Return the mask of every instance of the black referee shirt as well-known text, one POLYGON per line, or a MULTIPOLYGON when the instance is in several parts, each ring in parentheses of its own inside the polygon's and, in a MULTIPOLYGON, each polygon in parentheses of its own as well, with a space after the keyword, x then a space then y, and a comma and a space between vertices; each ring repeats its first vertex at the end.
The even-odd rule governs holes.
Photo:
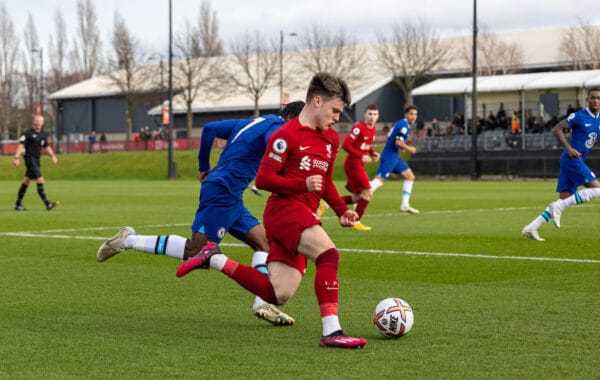
POLYGON ((36 131, 33 127, 22 135, 19 142, 25 146, 25 156, 29 156, 40 159, 41 154, 41 149, 48 146, 47 141, 47 135, 42 131, 36 131))

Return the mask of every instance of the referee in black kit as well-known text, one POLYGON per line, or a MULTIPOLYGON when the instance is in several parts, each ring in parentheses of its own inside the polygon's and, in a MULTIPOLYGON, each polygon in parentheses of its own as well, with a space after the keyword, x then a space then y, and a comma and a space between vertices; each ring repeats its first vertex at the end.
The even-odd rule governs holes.
POLYGON ((28 210, 22 204, 22 200, 31 181, 36 180, 38 193, 45 205, 48 211, 58 206, 59 201, 49 201, 46 196, 44 189, 44 179, 41 173, 40 166, 40 158, 42 148, 46 148, 46 152, 50 155, 53 163, 56 164, 58 160, 54 152, 47 142, 47 136, 42 130, 44 123, 44 118, 39 115, 34 117, 33 127, 22 135, 19 141, 20 143, 15 154, 13 161, 13 165, 17 167, 20 165, 20 156, 24 151, 24 159, 27 170, 24 177, 18 192, 18 197, 13 209, 17 211, 24 211, 28 210))

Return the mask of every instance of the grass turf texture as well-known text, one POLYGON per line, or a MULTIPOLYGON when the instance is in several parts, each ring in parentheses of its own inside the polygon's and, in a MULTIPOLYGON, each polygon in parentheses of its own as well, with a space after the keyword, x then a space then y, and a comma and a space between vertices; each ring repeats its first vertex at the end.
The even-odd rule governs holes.
MULTIPOLYGON (((87 181, 55 179, 47 173, 46 193, 63 204, 48 213, 32 188, 24 199, 29 212, 14 212, 12 208, 19 182, 0 180, 0 268, 3 288, 0 315, 0 378, 156 378, 173 377, 226 378, 373 378, 398 376, 440 378, 552 378, 565 377, 596 378, 600 377, 600 263, 519 260, 511 257, 598 259, 599 203, 594 201, 565 211, 560 231, 549 224, 539 229, 546 242, 532 242, 520 236, 520 230, 554 198, 554 182, 415 182, 412 204, 423 212, 415 217, 398 213, 402 182, 389 181, 377 192, 362 222, 374 228, 369 232, 340 228, 329 209, 323 223, 340 250, 340 319, 347 332, 370 340, 364 350, 353 351, 318 348, 321 325, 312 285, 315 267, 311 264, 297 294, 283 309, 298 320, 296 326, 277 328, 253 319, 251 311, 252 296, 227 277, 215 271, 197 271, 180 280, 174 277, 178 261, 128 250, 105 263, 95 262, 96 248, 123 224, 134 226, 140 234, 175 233, 187 237, 196 206, 198 186, 196 181, 110 180, 87 181), (370 323, 372 310, 381 299, 394 296, 406 299, 415 311, 415 325, 408 335, 397 340, 383 339, 370 323), (449 253, 497 256, 501 258, 445 256, 449 253), (10 235, 16 232, 29 232, 37 236, 10 235)), ((228 236, 222 249, 233 258, 249 264, 251 251, 228 236)), ((266 198, 247 194, 245 199, 251 211, 260 216, 266 198)))

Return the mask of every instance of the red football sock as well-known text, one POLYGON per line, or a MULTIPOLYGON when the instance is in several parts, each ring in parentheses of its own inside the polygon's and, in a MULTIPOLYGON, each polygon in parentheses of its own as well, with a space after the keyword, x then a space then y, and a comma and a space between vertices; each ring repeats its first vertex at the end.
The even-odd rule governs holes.
POLYGON ((338 315, 338 301, 339 295, 337 274, 338 270, 339 255, 337 249, 332 248, 320 254, 316 261, 316 271, 314 283, 315 292, 319 305, 321 316, 324 317, 330 315, 338 315))
POLYGON ((359 221, 361 219, 368 205, 369 201, 363 198, 360 198, 357 203, 356 210, 354 210, 358 213, 359 217, 359 221))
POLYGON ((269 279, 265 274, 250 266, 246 266, 238 263, 228 258, 224 266, 222 272, 237 282, 248 291, 260 297, 267 302, 275 305, 279 305, 273 287, 269 279))
POLYGON ((344 196, 341 196, 341 198, 346 205, 354 203, 352 199, 352 196, 348 195, 344 196))

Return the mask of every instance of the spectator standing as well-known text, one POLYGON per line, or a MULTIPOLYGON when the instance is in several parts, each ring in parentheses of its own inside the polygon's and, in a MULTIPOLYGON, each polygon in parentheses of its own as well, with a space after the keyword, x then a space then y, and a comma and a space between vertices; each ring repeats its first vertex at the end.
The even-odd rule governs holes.
POLYGON ((88 152, 91 153, 93 152, 93 148, 95 143, 97 142, 96 131, 91 131, 90 135, 88 137, 88 144, 89 144, 88 148, 88 152))
POLYGON ((492 111, 490 111, 487 118, 487 125, 488 129, 492 130, 498 127, 496 117, 492 111))
POLYGON ((544 124, 544 128, 547 130, 552 130, 559 122, 558 117, 554 115, 552 115, 550 119, 544 124))
POLYGON ((464 115, 460 113, 456 112, 454 118, 451 123, 452 127, 453 125, 453 130, 454 134, 464 134, 465 122, 464 115))
POLYGON ((440 132, 440 127, 438 121, 436 117, 432 118, 431 123, 426 125, 427 133, 427 137, 438 136, 439 136, 440 132))
POLYGON ((506 112, 504 108, 504 105, 501 101, 500 106, 500 107, 496 115, 496 122, 498 126, 502 129, 507 129, 508 123, 507 124, 506 112))
POLYGON ((544 131, 544 122, 542 117, 541 116, 537 116, 535 119, 534 125, 532 131, 534 133, 543 133, 544 131))
POLYGON ((425 127, 425 122, 423 118, 419 116, 418 116, 416 121, 415 123, 415 127, 417 132, 417 136, 419 140, 419 141, 425 138, 426 134, 425 127))
POLYGON ((511 119, 511 133, 513 134, 517 134, 521 132, 521 128, 519 115, 517 111, 514 111, 513 115, 511 119))

